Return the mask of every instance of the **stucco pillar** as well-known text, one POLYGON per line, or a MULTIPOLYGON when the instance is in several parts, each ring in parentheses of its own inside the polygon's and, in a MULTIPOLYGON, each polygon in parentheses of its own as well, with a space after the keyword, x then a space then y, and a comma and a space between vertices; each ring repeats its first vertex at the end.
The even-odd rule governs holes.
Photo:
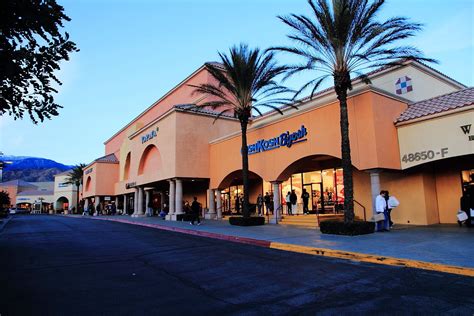
POLYGON ((144 215, 143 203, 144 197, 144 188, 142 187, 138 187, 138 193, 137 210, 134 216, 137 217, 145 216, 144 215))
POLYGON ((146 216, 152 216, 151 207, 149 207, 151 199, 151 190, 146 190, 145 193, 146 195, 145 202, 146 216))
POLYGON ((123 206, 122 215, 127 215, 127 207, 128 209, 127 201, 128 203, 127 198, 127 196, 128 195, 124 194, 123 198, 124 202, 123 200, 123 206))
POLYGON ((217 219, 222 219, 222 204, 221 193, 220 189, 217 189, 216 192, 216 203, 217 219))
POLYGON ((183 214, 183 197, 182 180, 178 179, 175 180, 176 185, 176 189, 175 196, 176 194, 175 203, 175 211, 176 215, 183 214))
POLYGON ((280 206, 281 208, 280 195, 281 197, 280 190, 279 184, 282 182, 271 182, 273 191, 273 200, 274 212, 273 217, 274 218, 270 219, 270 223, 274 224, 278 224, 281 218, 281 214, 280 216, 281 211, 280 206))
POLYGON ((135 187, 134 198, 134 208, 132 216, 135 216, 137 214, 138 208, 138 194, 139 190, 138 187, 135 187))
POLYGON ((375 214, 375 201, 376 197, 380 194, 381 187, 380 186, 380 170, 376 169, 369 171, 370 175, 371 186, 372 204, 372 214, 375 214))
POLYGON ((84 202, 84 211, 88 212, 89 210, 89 200, 86 198, 84 202))
MULTIPOLYGON (((98 214, 98 210, 97 210, 100 203, 100 198, 99 196, 95 196, 94 199, 94 203, 95 209, 94 216, 97 216, 98 214)), ((103 211, 102 209, 101 211, 103 211)))
POLYGON ((176 218, 173 218, 175 211, 175 184, 174 180, 168 180, 169 182, 169 212, 167 216, 166 217, 167 220, 172 220, 176 218))
POLYGON ((213 189, 209 189, 207 190, 208 200, 208 211, 205 215, 205 218, 208 219, 214 219, 216 218, 215 199, 214 197, 215 193, 214 194, 215 190, 213 189))

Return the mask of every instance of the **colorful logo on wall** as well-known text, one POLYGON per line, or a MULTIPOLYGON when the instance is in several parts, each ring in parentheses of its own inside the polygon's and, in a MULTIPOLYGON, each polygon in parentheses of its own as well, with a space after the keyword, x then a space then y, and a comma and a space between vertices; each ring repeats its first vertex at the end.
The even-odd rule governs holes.
POLYGON ((412 80, 412 79, 407 76, 406 76, 399 78, 396 82, 396 94, 400 95, 403 94, 413 91, 412 80))
POLYGON ((306 137, 308 133, 304 125, 303 124, 298 131, 291 133, 288 131, 283 133, 276 137, 267 140, 263 139, 259 140, 254 144, 248 146, 248 155, 255 154, 261 152, 279 148, 285 146, 289 148, 294 144, 308 140, 306 137))

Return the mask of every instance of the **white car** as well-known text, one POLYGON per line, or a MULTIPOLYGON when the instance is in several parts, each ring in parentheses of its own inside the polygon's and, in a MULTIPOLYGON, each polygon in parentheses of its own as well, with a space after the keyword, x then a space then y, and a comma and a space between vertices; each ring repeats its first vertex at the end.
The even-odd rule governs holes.
POLYGON ((24 208, 18 208, 14 207, 16 208, 10 208, 9 213, 12 214, 25 214, 29 213, 29 210, 24 208))

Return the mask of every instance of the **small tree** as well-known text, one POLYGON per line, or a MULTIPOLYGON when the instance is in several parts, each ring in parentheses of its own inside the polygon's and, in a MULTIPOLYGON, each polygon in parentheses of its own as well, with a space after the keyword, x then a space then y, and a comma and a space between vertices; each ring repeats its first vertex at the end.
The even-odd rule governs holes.
POLYGON ((240 121, 242 136, 241 150, 242 162, 242 172, 244 196, 242 208, 243 217, 250 217, 248 176, 249 170, 248 160, 247 131, 248 126, 251 122, 252 111, 262 115, 262 108, 274 109, 281 114, 283 113, 278 106, 288 104, 290 99, 283 96, 289 89, 280 85, 275 81, 276 77, 282 74, 288 69, 284 66, 278 66, 274 58, 274 54, 270 52, 262 52, 258 49, 249 49, 247 45, 242 44, 231 48, 228 55, 219 53, 221 64, 209 63, 205 66, 216 83, 210 84, 202 84, 198 86, 190 85, 195 88, 194 93, 206 95, 210 99, 192 107, 199 110, 208 107, 218 111, 216 119, 229 112, 240 121))
POLYGON ((58 109, 62 107, 54 101, 53 93, 58 93, 52 83, 61 84, 54 72, 60 69, 60 63, 65 60, 69 60, 69 53, 78 51, 75 44, 69 40, 69 33, 61 34, 59 28, 63 27, 63 21, 70 21, 69 17, 64 14, 64 9, 53 0, 25 0, 19 1, 5 0, 0 2, 0 77, 1 81, 0 116, 7 114, 16 119, 22 119, 25 111, 35 124, 47 118, 58 115, 58 109))
POLYGON ((77 204, 76 211, 79 211, 79 189, 80 187, 83 183, 83 174, 84 174, 83 170, 86 166, 86 164, 82 163, 79 164, 74 166, 69 173, 67 178, 66 179, 66 183, 75 185, 77 189, 77 204))
POLYGON ((0 191, 0 217, 4 217, 8 215, 8 210, 11 204, 11 200, 8 192, 4 191, 0 191))
POLYGON ((351 76, 355 75, 369 84, 369 78, 364 74, 369 70, 384 66, 394 66, 399 65, 407 59, 420 60, 432 62, 435 60, 422 57, 422 53, 414 47, 408 46, 395 46, 398 41, 414 36, 421 28, 420 24, 409 22, 405 17, 394 17, 380 23, 375 19, 385 0, 375 0, 371 2, 367 0, 333 0, 331 5, 325 0, 308 0, 312 13, 311 17, 294 14, 278 18, 292 29, 293 33, 287 36, 295 43, 294 47, 276 47, 271 49, 290 53, 304 59, 301 64, 289 67, 288 77, 301 72, 314 71, 320 75, 304 84, 299 91, 295 94, 295 98, 310 87, 311 91, 310 98, 325 79, 332 78, 340 109, 341 152, 343 173, 345 223, 351 223, 354 219, 353 184, 351 155, 349 137, 349 121, 347 109, 347 92, 352 89, 351 76))

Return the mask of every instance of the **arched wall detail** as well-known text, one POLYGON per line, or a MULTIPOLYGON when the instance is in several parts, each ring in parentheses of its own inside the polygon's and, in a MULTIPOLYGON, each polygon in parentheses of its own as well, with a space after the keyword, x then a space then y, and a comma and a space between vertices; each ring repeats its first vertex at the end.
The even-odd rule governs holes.
POLYGON ((151 144, 146 147, 141 156, 139 165, 138 170, 138 175, 147 174, 152 174, 157 172, 161 167, 161 155, 158 149, 155 145, 151 144))
MULTIPOLYGON (((242 171, 240 170, 234 170, 226 175, 223 179, 221 179, 216 183, 219 183, 218 188, 222 189, 225 188, 229 187, 234 179, 241 179, 242 177, 242 171)), ((255 172, 249 170, 249 179, 256 178, 263 180, 264 179, 260 175, 255 172)))
POLYGON ((130 176, 130 172, 131 158, 131 153, 130 151, 127 155, 125 162, 124 168, 123 179, 124 180, 128 180, 130 176))
POLYGON ((85 189, 86 193, 88 191, 90 191, 91 187, 91 181, 92 183, 91 176, 88 176, 87 180, 86 181, 85 189))

